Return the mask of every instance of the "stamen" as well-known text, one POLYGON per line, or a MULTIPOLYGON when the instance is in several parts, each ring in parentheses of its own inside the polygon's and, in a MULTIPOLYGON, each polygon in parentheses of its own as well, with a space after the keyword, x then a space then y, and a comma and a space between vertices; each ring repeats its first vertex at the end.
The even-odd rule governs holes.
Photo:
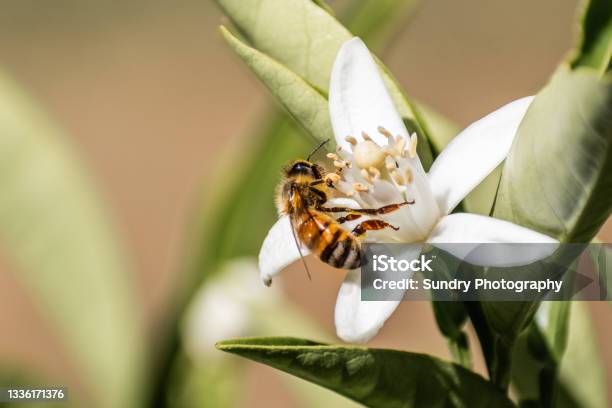
POLYGON ((366 192, 370 189, 368 187, 360 183, 354 183, 353 186, 356 191, 361 192, 366 192))
POLYGON ((389 156, 386 161, 386 167, 389 171, 393 170, 397 168, 397 164, 393 158, 389 156))
POLYGON ((406 180, 408 184, 411 184, 413 181, 414 180, 413 173, 411 170, 412 169, 406 169, 405 174, 406 180))
POLYGON ((414 159, 417 155, 417 143, 418 139, 417 134, 413 132, 411 136, 410 135, 410 140, 409 157, 414 159))
POLYGON ((396 148, 401 156, 403 157, 404 155, 404 150, 406 143, 406 139, 402 137, 398 137, 398 139, 396 143, 396 148))
POLYGON ((357 144, 357 140, 353 137, 349 135, 344 138, 347 142, 353 145, 355 145, 357 144))
POLYGON ((391 172, 391 176, 392 176, 396 183, 401 185, 404 184, 404 180, 400 173, 394 170, 394 171, 391 172))
POLYGON ((334 160, 333 164, 334 164, 335 167, 340 168, 349 168, 350 166, 350 162, 343 160, 334 160))
POLYGON ((380 133, 384 136, 385 136, 390 139, 394 138, 393 137, 393 136, 388 130, 381 126, 380 125, 377 129, 379 133, 380 133))
POLYGON ((338 156, 334 153, 329 153, 325 156, 328 157, 330 159, 335 160, 339 160, 338 156))
POLYGON ((365 132, 362 132, 362 138, 366 141, 371 141, 371 139, 369 135, 365 132))

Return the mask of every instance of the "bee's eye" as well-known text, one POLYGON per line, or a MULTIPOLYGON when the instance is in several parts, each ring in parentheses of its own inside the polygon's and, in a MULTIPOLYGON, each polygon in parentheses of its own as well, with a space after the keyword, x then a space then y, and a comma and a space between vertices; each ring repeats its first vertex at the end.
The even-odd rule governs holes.
POLYGON ((312 170, 311 166, 306 163, 301 162, 297 162, 299 163, 294 164, 289 173, 291 175, 307 175, 312 174, 312 170))

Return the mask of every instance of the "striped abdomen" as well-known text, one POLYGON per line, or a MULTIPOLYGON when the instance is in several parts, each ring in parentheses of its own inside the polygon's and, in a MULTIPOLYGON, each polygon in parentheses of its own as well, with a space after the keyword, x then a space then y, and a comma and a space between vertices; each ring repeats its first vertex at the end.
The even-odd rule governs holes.
POLYGON ((354 236, 345 230, 332 218, 325 214, 312 210, 292 214, 292 219, 296 234, 300 241, 314 253, 324 262, 335 268, 348 269, 354 269, 361 266, 363 258, 361 249, 359 243, 354 236))

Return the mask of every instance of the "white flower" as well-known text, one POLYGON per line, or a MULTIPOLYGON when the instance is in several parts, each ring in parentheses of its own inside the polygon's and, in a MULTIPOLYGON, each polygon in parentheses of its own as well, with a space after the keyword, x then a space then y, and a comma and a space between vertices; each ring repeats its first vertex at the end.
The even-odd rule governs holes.
MULTIPOLYGON (((338 198, 331 198, 326 206, 342 206, 356 208, 373 208, 406 201, 415 202, 383 216, 376 216, 400 228, 367 232, 365 242, 429 243, 441 247, 456 256, 482 266, 507 266, 511 264, 527 264, 548 255, 556 246, 539 246, 540 250, 524 251, 524 246, 507 256, 491 251, 472 251, 469 246, 445 245, 451 243, 473 243, 475 249, 479 243, 557 243, 552 238, 506 221, 469 213, 450 214, 466 195, 506 158, 519 125, 533 98, 526 97, 508 104, 472 124, 453 139, 425 173, 416 151, 416 134, 410 135, 395 108, 375 62, 360 38, 353 38, 342 46, 336 58, 331 76, 329 96, 329 108, 333 130, 341 159, 352 164, 343 170, 341 179, 334 184, 340 193, 338 198)), ((373 337, 398 305, 398 301, 360 301, 360 270, 350 270, 338 293, 335 314, 337 335, 345 341, 364 342, 373 337)), ((265 283, 269 284, 273 276, 300 257, 292 237, 288 216, 282 216, 271 229, 262 246, 259 257, 260 274, 265 283)), ((411 245, 402 259, 417 258, 420 253, 420 245, 411 245)))
POLYGON ((256 324, 256 309, 268 305, 272 306, 280 303, 281 297, 279 292, 275 290, 271 292, 264 289, 257 279, 257 268, 255 260, 250 258, 232 260, 226 264, 210 282, 206 282, 197 293, 189 306, 182 325, 182 337, 188 355, 195 361, 208 361, 223 355, 215 350, 214 346, 216 342, 222 339, 233 338, 247 335, 256 324))

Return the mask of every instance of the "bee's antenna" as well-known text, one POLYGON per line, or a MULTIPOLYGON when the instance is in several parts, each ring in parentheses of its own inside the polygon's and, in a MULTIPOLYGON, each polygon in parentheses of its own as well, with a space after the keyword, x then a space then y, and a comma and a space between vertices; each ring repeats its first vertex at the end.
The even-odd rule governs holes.
POLYGON ((330 139, 326 139, 317 146, 308 156, 306 160, 309 161, 310 161, 310 158, 321 148, 330 141, 330 139))
POLYGON ((294 241, 298 250, 298 252, 305 268, 309 281, 312 281, 311 275, 308 268, 307 264, 301 250, 301 248, 297 239, 293 226, 291 226, 291 229, 294 241))

